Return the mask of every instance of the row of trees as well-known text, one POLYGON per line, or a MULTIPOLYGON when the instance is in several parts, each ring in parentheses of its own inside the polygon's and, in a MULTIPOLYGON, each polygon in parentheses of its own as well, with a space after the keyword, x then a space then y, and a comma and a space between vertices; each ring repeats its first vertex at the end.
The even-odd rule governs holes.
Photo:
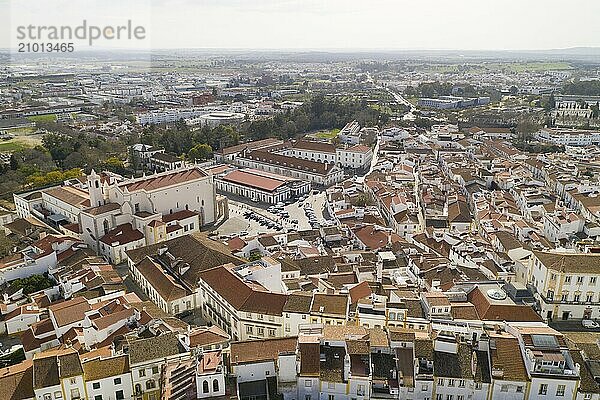
POLYGON ((308 131, 327 129, 342 128, 348 121, 357 120, 362 126, 371 126, 387 123, 389 116, 373 108, 364 100, 317 95, 297 109, 276 115, 271 118, 243 122, 239 127, 227 125, 221 125, 213 128, 205 126, 193 131, 184 122, 177 122, 173 128, 168 129, 152 125, 144 129, 139 138, 141 143, 162 147, 168 152, 179 155, 183 155, 192 160, 196 160, 208 158, 212 152, 230 146, 238 144, 243 140, 258 140, 271 137, 286 139, 294 138, 308 131))
POLYGON ((155 126, 146 127, 142 133, 108 141, 100 136, 94 136, 62 124, 51 122, 39 122, 38 127, 50 132, 43 137, 42 146, 18 151, 13 154, 9 165, 0 166, 0 197, 10 198, 13 192, 60 182, 70 178, 80 176, 82 170, 88 172, 92 169, 107 170, 124 175, 134 174, 135 165, 125 165, 123 161, 128 157, 127 146, 139 142, 165 148, 167 152, 183 156, 190 160, 203 160, 209 158, 214 151, 237 144, 244 140, 255 140, 273 137, 285 139, 294 138, 308 131, 324 129, 342 128, 348 121, 357 120, 362 126, 370 126, 387 123, 389 116, 371 107, 365 100, 317 95, 298 108, 270 118, 244 122, 238 127, 222 125, 213 128, 204 126, 194 131, 181 121, 171 129, 155 126))
POLYGON ((595 80, 583 81, 575 80, 564 85, 562 92, 565 94, 581 95, 596 96, 600 96, 600 80, 595 80))

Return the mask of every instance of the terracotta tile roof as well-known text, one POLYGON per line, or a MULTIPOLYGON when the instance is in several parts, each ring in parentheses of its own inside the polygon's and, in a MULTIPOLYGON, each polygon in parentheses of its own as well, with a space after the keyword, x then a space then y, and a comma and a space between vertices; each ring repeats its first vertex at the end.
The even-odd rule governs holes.
POLYGON ((178 221, 199 215, 199 213, 194 211, 188 210, 181 210, 170 214, 166 214, 162 216, 162 221, 166 223, 168 223, 174 221, 178 221))
POLYGON ((295 292, 288 295, 287 300, 282 311, 286 312, 307 314, 310 312, 312 300, 312 294, 305 292, 295 292))
POLYGON ((231 270, 232 265, 215 267, 200 273, 200 278, 236 309, 240 311, 258 313, 272 315, 282 315, 283 309, 288 297, 283 294, 259 290, 242 280, 236 273, 231 270))
POLYGON ((169 302, 186 296, 189 294, 186 289, 175 281, 175 279, 168 274, 164 272, 162 267, 153 261, 150 257, 146 257, 134 266, 144 277, 148 282, 159 294, 165 301, 169 302))
POLYGON ((451 303, 451 314, 453 319, 474 320, 478 320, 479 318, 476 309, 474 305, 470 303, 451 303))
POLYGON ((33 384, 34 388, 42 388, 59 385, 61 379, 82 375, 83 371, 77 351, 71 348, 63 349, 58 349, 50 350, 34 354, 33 361, 33 384))
POLYGON ((376 250, 384 247, 388 245, 401 240, 401 237, 395 233, 384 230, 378 228, 374 225, 369 225, 360 227, 353 230, 354 233, 361 243, 362 242, 369 250, 376 250))
POLYGON ((340 318, 344 318, 347 316, 348 302, 348 295, 338 295, 330 294, 314 293, 311 309, 311 314, 320 315, 333 316, 340 318))
POLYGON ((64 187, 59 187, 48 189, 44 193, 72 206, 80 207, 84 205, 86 201, 89 201, 89 194, 82 190, 69 186, 62 186, 64 187))
POLYGON ((208 327, 197 327, 191 332, 189 334, 190 347, 202 347, 214 345, 229 341, 230 338, 228 334, 216 325, 208 327))
POLYGON ((275 361, 280 354, 292 354, 296 352, 297 340, 296 336, 295 337, 282 338, 259 340, 240 342, 235 342, 231 344, 231 364, 236 365, 261 362, 266 361, 275 361))
POLYGON ((275 179, 250 173, 243 170, 235 170, 222 177, 222 180, 254 188, 257 188, 264 191, 272 192, 285 184, 285 181, 275 179))
POLYGON ((287 168, 314 173, 322 175, 327 175, 334 166, 330 164, 296 158, 259 150, 255 150, 245 156, 248 159, 280 166, 287 168))
POLYGON ((372 293, 370 286, 369 287, 368 282, 364 281, 352 287, 349 291, 350 298, 351 300, 351 304, 357 304, 358 300, 364 298, 369 297, 372 293))
POLYGON ((29 398, 34 398, 33 383, 33 362, 30 360, 26 360, 21 363, 0 369, 0 398, 4 400, 19 400, 29 398))
POLYGON ((239 237, 234 237, 236 238, 230 239, 227 243, 228 248, 233 251, 238 251, 244 248, 247 244, 244 240, 239 237))
POLYGON ((85 376, 86 382, 93 381, 125 374, 129 373, 129 359, 127 355, 118 356, 107 358, 97 358, 84 362, 82 365, 85 376))
POLYGON ((158 252, 160 248, 167 248, 167 252, 176 259, 180 258, 184 262, 189 264, 190 268, 183 274, 183 278, 188 285, 195 288, 202 271, 216 267, 224 264, 231 263, 238 265, 245 263, 246 261, 232 255, 230 250, 224 244, 209 239, 203 234, 196 234, 192 235, 187 235, 176 238, 160 243, 143 247, 138 249, 126 251, 128 256, 134 263, 140 262, 146 255, 151 256, 156 259, 161 259, 168 264, 172 263, 167 255, 159 256, 158 252))
POLYGON ((131 223, 126 223, 116 227, 100 238, 100 241, 110 246, 117 245, 122 245, 143 239, 144 237, 143 233, 138 230, 133 228, 131 223))
POLYGON ((107 203, 102 205, 84 210, 84 212, 85 212, 92 215, 100 215, 109 212, 117 210, 121 210, 120 209, 121 206, 117 203, 107 203))
POLYGON ((324 339, 334 340, 338 341, 345 340, 350 337, 365 337, 369 332, 367 328, 361 326, 345 325, 324 325, 322 335, 324 339))
POLYGON ((467 294, 467 299, 474 305, 481 320, 494 321, 541 321, 541 317, 529 306, 525 305, 511 304, 493 304, 488 300, 486 295, 477 287, 467 294))
POLYGON ((135 365, 141 363, 152 360, 160 359, 180 353, 181 347, 176 333, 166 333, 161 335, 153 337, 136 339, 129 343, 129 361, 131 365, 135 365))
POLYGON ((534 254, 543 265, 550 269, 563 273, 594 274, 600 274, 600 254, 565 254, 545 252, 537 251, 533 251, 534 254))
POLYGON ((319 376, 320 370, 320 342, 314 343, 299 343, 300 363, 300 376, 319 376))
POLYGON ((130 192, 141 190, 150 191, 158 190, 167 187, 202 178, 208 176, 206 173, 199 169, 194 167, 189 169, 173 171, 169 173, 152 176, 135 180, 132 182, 127 182, 119 185, 120 187, 125 188, 130 192))
POLYGON ((50 311, 54 316, 59 327, 66 326, 72 323, 84 320, 85 312, 86 312, 92 309, 86 299, 82 297, 76 297, 72 299, 48 306, 50 311))
POLYGON ((319 152, 330 153, 335 154, 336 150, 335 146, 327 143, 321 142, 302 140, 298 140, 292 147, 298 149, 315 151, 319 152))
POLYGON ((492 370, 497 370, 502 371, 502 380, 526 382, 529 378, 521 355, 520 346, 517 338, 506 333, 499 335, 495 333, 490 333, 490 357, 492 370))

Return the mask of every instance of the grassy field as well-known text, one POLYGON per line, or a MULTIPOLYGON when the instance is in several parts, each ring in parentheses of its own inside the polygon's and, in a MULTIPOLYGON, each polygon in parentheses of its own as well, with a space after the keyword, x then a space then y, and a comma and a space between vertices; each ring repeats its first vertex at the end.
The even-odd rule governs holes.
POLYGON ((47 115, 43 115, 27 117, 28 120, 35 122, 54 122, 56 119, 56 115, 54 114, 49 114, 47 115))
POLYGON ((340 130, 341 129, 334 129, 330 131, 322 131, 314 133, 312 136, 319 139, 326 139, 330 140, 334 138, 339 134, 340 130))
POLYGON ((29 128, 25 128, 18 131, 14 130, 9 133, 16 135, 14 138, 7 140, 0 141, 0 152, 12 152, 20 150, 26 148, 32 148, 38 145, 42 145, 42 139, 43 135, 37 135, 31 134, 33 130, 29 128))
POLYGON ((29 146, 25 143, 16 139, 13 139, 9 140, 0 142, 0 152, 13 152, 32 146, 29 146))

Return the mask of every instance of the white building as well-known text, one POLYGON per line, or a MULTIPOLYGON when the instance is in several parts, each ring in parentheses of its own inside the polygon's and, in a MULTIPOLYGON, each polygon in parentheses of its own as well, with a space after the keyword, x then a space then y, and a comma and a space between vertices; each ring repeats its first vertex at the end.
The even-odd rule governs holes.
POLYGON ((133 397, 133 389, 132 380, 129 367, 129 360, 128 355, 124 354, 105 358, 99 357, 83 361, 82 366, 85 377, 85 383, 87 395, 89 399, 111 399, 118 400, 129 399, 133 397))
POLYGON ((256 201, 274 204, 285 201, 297 197, 310 191, 310 183, 302 180, 292 178, 277 174, 269 173, 253 169, 243 169, 229 172, 223 176, 216 178, 215 182, 218 190, 229 193, 256 201))
POLYGON ((573 146, 587 146, 600 143, 600 131, 599 131, 568 129, 542 128, 535 136, 540 140, 545 141, 556 145, 573 146))
POLYGON ((537 288, 535 296, 540 302, 541 309, 540 313, 545 320, 591 319, 600 318, 600 292, 598 288, 600 280, 600 255, 534 251, 528 268, 527 282, 537 288))

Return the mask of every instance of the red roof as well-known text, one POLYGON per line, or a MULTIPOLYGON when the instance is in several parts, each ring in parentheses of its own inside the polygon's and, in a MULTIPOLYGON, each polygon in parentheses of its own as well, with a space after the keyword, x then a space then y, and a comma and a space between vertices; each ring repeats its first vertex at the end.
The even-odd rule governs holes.
POLYGON ((176 171, 168 174, 154 176, 124 184, 119 186, 126 187, 131 193, 132 191, 143 190, 150 191, 182 183, 207 176, 204 172, 197 168, 192 168, 192 169, 176 171))
POLYGON ((110 231, 99 240, 104 243, 112 246, 113 243, 117 243, 117 245, 121 245, 145 238, 144 236, 138 229, 133 229, 131 223, 127 223, 118 226, 114 229, 110 231))
POLYGON ((365 298, 370 296, 372 292, 367 282, 363 281, 350 289, 349 293, 352 305, 357 303, 359 299, 365 298))
POLYGON ((223 180, 267 191, 273 191, 285 184, 285 182, 267 177, 261 176, 246 172, 242 170, 237 170, 231 172, 222 178, 223 180))
POLYGON ((170 214, 166 214, 162 216, 162 218, 163 222, 168 223, 174 221, 178 221, 199 215, 199 213, 189 210, 182 210, 170 214))

